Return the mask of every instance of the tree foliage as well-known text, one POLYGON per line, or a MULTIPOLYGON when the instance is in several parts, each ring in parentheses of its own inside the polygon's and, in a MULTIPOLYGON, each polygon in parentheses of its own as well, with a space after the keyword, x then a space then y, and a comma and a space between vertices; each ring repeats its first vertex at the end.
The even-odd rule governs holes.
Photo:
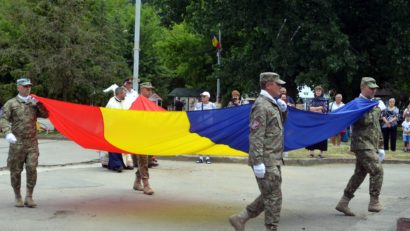
MULTIPOLYGON (((298 86, 305 84, 312 86, 319 84, 344 94, 347 99, 355 97, 359 90, 359 84, 361 76, 374 76, 383 88, 387 88, 397 97, 407 98, 410 91, 409 75, 410 67, 410 3, 405 0, 338 1, 332 0, 305 1, 301 0, 279 1, 211 0, 205 1, 169 0, 143 0, 141 25, 139 77, 144 81, 152 81, 163 98, 175 87, 191 87, 209 90, 214 96, 216 92, 216 79, 221 79, 221 92, 226 99, 233 88, 249 93, 258 93, 258 73, 265 71, 277 71, 287 82, 288 92, 295 97, 298 86), (216 64, 215 50, 212 46, 210 35, 218 30, 222 31, 222 56, 221 65, 216 64)), ((134 0, 3 0, 0 9, 0 103, 15 94, 15 80, 23 75, 32 78, 36 86, 33 90, 39 95, 68 101, 104 105, 108 97, 100 91, 113 83, 121 84, 123 80, 131 75, 133 63, 134 0)))

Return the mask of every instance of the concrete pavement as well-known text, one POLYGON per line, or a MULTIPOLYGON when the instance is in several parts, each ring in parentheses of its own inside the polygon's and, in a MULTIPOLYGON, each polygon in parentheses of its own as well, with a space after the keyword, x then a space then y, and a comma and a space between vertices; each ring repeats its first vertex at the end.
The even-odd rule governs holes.
MULTIPOLYGON (((39 206, 34 209, 13 207, 13 191, 10 185, 8 170, 3 168, 0 172, 0 230, 151 230, 183 231, 200 230, 233 230, 227 221, 227 217, 241 210, 259 194, 251 169, 243 163, 228 163, 218 162, 211 165, 196 164, 191 161, 176 161, 181 158, 169 159, 160 159, 160 166, 150 170, 152 188, 156 191, 153 196, 147 196, 131 189, 135 171, 113 172, 103 168, 95 161, 98 157, 96 151, 83 149, 70 141, 54 140, 40 140, 40 163, 37 186, 35 192, 35 198, 39 206)), ((363 184, 352 201, 351 206, 357 217, 345 217, 334 209, 354 168, 353 163, 346 164, 328 164, 313 166, 283 166, 283 207, 281 215, 280 230, 358 230, 395 230, 396 220, 401 217, 410 217, 410 185, 408 181, 410 166, 405 164, 385 164, 385 177, 381 199, 384 209, 381 213, 367 213, 368 193, 368 178, 363 184)), ((264 230, 263 214, 247 223, 247 230, 264 230)), ((4 168, 8 150, 8 146, 1 138, 0 145, 0 166, 4 168)))

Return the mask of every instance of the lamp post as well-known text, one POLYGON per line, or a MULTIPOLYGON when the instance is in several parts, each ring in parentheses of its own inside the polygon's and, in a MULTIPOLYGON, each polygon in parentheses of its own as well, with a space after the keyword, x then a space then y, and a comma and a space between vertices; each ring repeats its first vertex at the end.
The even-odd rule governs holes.
POLYGON ((139 55, 140 47, 139 49, 140 37, 140 26, 141 6, 141 0, 136 0, 135 3, 135 22, 134 41, 134 47, 133 52, 134 56, 133 69, 133 88, 138 91, 139 71, 139 55))

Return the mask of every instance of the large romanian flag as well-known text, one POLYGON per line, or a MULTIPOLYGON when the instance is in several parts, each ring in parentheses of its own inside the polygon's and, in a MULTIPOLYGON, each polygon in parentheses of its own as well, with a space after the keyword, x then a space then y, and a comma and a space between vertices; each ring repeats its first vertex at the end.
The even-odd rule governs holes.
MULTIPOLYGON (((141 95, 133 104, 130 110, 122 110, 82 105, 53 100, 35 96, 38 100, 42 102, 49 111, 49 118, 58 131, 85 148, 123 153, 144 154, 151 154, 160 156, 186 154, 191 155, 200 154, 218 156, 246 156, 249 150, 249 115, 251 111, 251 105, 203 111, 177 112, 161 111, 163 110, 141 95)), ((334 112, 327 114, 322 114, 303 111, 288 107, 288 114, 284 130, 284 150, 290 150, 300 148, 316 143, 336 134, 353 123, 378 104, 378 102, 358 98, 352 101, 334 112)))
POLYGON ((152 154, 160 156, 184 154, 193 154, 235 156, 245 156, 248 148, 248 120, 250 106, 228 109, 205 111, 179 112, 155 111, 159 108, 146 98, 140 96, 130 108, 135 110, 120 110, 69 103, 45 98, 37 97, 49 111, 49 118, 58 131, 68 138, 74 141, 85 148, 123 153, 146 154, 152 154))

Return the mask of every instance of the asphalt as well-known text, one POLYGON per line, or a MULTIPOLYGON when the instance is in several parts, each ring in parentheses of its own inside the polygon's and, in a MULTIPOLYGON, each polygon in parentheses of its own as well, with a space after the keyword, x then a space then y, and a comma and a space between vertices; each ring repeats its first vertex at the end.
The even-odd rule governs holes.
MULTIPOLYGON (((97 151, 84 149, 71 141, 63 140, 40 140, 40 153, 38 173, 38 181, 35 192, 35 199, 39 206, 34 209, 14 207, 12 190, 6 165, 8 146, 4 139, 0 139, 0 205, 0 230, 156 230, 178 231, 199 230, 233 230, 226 220, 230 215, 240 211, 258 195, 258 189, 252 171, 246 164, 246 158, 213 158, 214 163, 210 165, 194 163, 194 156, 159 157, 160 166, 150 169, 151 184, 156 193, 151 197, 131 189, 135 171, 113 172, 100 166, 97 151)), ((396 223, 399 218, 410 218, 410 186, 409 181, 410 165, 398 162, 384 164, 385 176, 381 199, 384 209, 381 213, 367 213, 368 195, 368 178, 364 182, 351 203, 351 209, 358 215, 354 217, 346 217, 337 212, 334 208, 354 168, 353 159, 333 160, 289 160, 283 168, 283 208, 281 213, 280 230, 351 230, 355 231, 378 230, 396 230, 396 223)), ((247 223, 246 230, 264 230, 263 214, 247 223)))

